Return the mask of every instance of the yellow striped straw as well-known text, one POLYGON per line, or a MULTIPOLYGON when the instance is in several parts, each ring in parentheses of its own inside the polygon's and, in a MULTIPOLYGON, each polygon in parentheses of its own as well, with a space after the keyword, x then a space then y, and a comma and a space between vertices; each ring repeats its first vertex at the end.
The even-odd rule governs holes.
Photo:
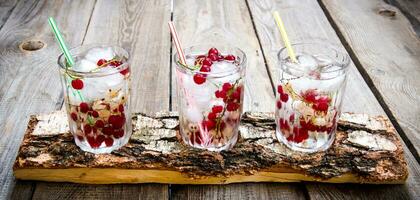
POLYGON ((284 43, 286 47, 288 54, 292 61, 293 62, 297 63, 297 60, 295 55, 294 50, 293 50, 287 35, 283 22, 278 12, 274 10, 273 15, 276 22, 281 35, 284 43))

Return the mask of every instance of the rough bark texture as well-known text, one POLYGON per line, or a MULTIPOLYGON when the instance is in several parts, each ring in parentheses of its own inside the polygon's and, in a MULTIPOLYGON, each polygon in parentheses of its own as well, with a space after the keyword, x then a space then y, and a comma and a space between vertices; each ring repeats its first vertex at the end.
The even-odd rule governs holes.
MULTIPOLYGON (((275 138, 275 130, 274 115, 270 113, 245 113, 240 127, 241 137, 233 149, 219 153, 190 148, 180 142, 177 134, 178 122, 177 114, 172 112, 161 112, 152 117, 142 114, 135 114, 133 118, 133 134, 129 143, 124 147, 109 154, 102 154, 96 155, 81 151, 75 144, 66 124, 67 120, 65 114, 62 111, 46 115, 32 116, 14 166, 15 176, 20 179, 27 179, 82 182, 89 182, 89 180, 80 181, 65 177, 49 179, 48 173, 58 170, 75 169, 79 170, 88 169, 80 176, 84 176, 92 170, 116 169, 120 173, 136 170, 140 173, 173 172, 179 176, 172 181, 174 183, 223 183, 253 181, 298 181, 303 180, 331 182, 388 183, 403 183, 408 176, 407 165, 404 156, 402 147, 391 124, 385 117, 379 116, 373 117, 363 114, 344 113, 340 119, 335 141, 330 149, 324 152, 310 154, 293 152, 278 142, 275 138), (31 170, 44 169, 34 174, 31 170), (215 176, 219 181, 209 181, 215 176), (272 178, 263 178, 264 174, 272 178), (232 176, 236 180, 229 180, 232 176)), ((128 176, 127 182, 171 182, 165 177, 143 180, 141 176, 132 181, 128 176)), ((100 183, 116 183, 111 180, 100 183)), ((123 178, 119 177, 119 182, 125 182, 123 178)))

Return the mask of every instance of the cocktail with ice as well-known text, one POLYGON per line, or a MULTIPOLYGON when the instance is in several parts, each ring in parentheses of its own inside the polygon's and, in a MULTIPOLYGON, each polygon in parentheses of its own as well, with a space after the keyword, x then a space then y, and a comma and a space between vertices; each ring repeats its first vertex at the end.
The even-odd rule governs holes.
POLYGON ((180 115, 180 132, 184 142, 194 147, 215 151, 221 151, 232 147, 236 142, 238 138, 238 131, 243 105, 244 83, 246 60, 245 54, 240 50, 236 48, 212 48, 196 46, 185 50, 186 66, 179 61, 178 55, 173 56, 177 64, 176 71, 179 107, 180 115))
POLYGON ((285 48, 280 51, 278 55, 280 62, 280 78, 276 90, 276 122, 277 126, 276 133, 277 138, 293 150, 308 152, 313 152, 325 150, 331 145, 334 139, 337 123, 340 115, 341 107, 346 81, 346 74, 349 61, 348 55, 330 45, 323 43, 308 43, 302 44, 292 45, 296 52, 296 56, 297 62, 293 62, 287 53, 285 48))
POLYGON ((94 153, 107 153, 124 145, 128 142, 131 132, 130 93, 130 68, 128 62, 128 53, 120 47, 104 46, 83 46, 70 50, 76 63, 72 66, 68 66, 65 58, 62 54, 58 60, 60 68, 60 74, 64 91, 65 106, 67 110, 70 130, 74 136, 76 144, 83 150, 94 153))

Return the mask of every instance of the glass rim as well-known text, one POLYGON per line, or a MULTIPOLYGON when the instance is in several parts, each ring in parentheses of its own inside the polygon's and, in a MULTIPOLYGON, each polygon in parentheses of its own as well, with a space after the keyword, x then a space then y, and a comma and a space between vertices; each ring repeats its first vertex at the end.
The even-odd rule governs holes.
POLYGON ((123 51, 124 54, 127 54, 127 62, 124 63, 117 67, 115 67, 116 71, 110 72, 103 72, 99 71, 93 72, 85 72, 74 70, 71 68, 67 68, 66 65, 64 53, 62 53, 58 56, 57 63, 61 69, 72 74, 72 75, 86 77, 95 76, 104 76, 116 74, 121 72, 129 67, 130 55, 128 51, 121 47, 117 45, 111 44, 96 43, 92 43, 92 44, 81 45, 70 48, 69 51, 72 56, 81 54, 77 54, 71 53, 78 50, 79 50, 83 48, 87 48, 86 50, 97 47, 109 47, 118 49, 123 51))
MULTIPOLYGON (((236 55, 235 56, 241 58, 239 64, 237 68, 220 72, 215 73, 210 71, 210 72, 193 71, 184 67, 184 66, 179 63, 180 58, 179 60, 178 52, 175 52, 173 56, 176 65, 176 69, 177 69, 183 73, 192 75, 197 74, 201 74, 207 76, 205 77, 218 78, 228 76, 238 72, 246 68, 247 58, 245 52, 239 48, 235 46, 229 46, 229 48, 231 48, 243 55, 242 56, 236 55)), ((194 48, 206 47, 207 48, 211 47, 211 45, 193 45, 183 49, 184 53, 194 48)))
MULTIPOLYGON (((337 48, 338 46, 327 42, 321 41, 320 42, 316 41, 317 42, 307 42, 295 43, 291 44, 292 47, 301 46, 311 45, 315 45, 332 50, 337 54, 341 56, 342 56, 342 60, 337 62, 341 68, 339 69, 333 70, 331 71, 321 72, 321 74, 327 74, 341 71, 345 71, 349 67, 350 61, 350 56, 345 52, 347 51, 340 50, 337 48)), ((288 55, 286 47, 282 47, 284 48, 281 48, 277 55, 278 59, 279 59, 281 64, 286 64, 285 59, 282 58, 282 55, 285 51, 287 56, 288 55)), ((301 72, 306 72, 300 68, 299 68, 292 66, 290 67, 294 69, 301 72)), ((283 69, 283 65, 279 66, 283 69)), ((295 53, 296 55, 296 50, 295 53)))

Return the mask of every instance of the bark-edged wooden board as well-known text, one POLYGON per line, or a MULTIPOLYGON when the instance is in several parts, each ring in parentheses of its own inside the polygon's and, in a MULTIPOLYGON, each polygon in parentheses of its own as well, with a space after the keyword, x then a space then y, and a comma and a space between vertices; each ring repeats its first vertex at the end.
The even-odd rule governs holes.
POLYGON ((68 131, 66 115, 62 110, 51 114, 32 116, 26 133, 14 166, 15 177, 19 179, 100 184, 127 183, 143 183, 147 182, 181 184, 223 184, 241 182, 288 182, 311 181, 343 183, 402 184, 408 177, 407 164, 404 157, 402 145, 395 130, 385 117, 360 114, 344 113, 340 119, 336 139, 330 149, 324 152, 309 154, 293 152, 274 139, 274 117, 272 113, 245 113, 240 127, 241 138, 233 149, 219 153, 190 148, 180 143, 177 131, 178 125, 178 115, 173 112, 161 112, 152 117, 142 114, 133 114, 133 134, 129 143, 124 147, 109 154, 96 155, 82 151, 74 144, 72 135, 68 131))

